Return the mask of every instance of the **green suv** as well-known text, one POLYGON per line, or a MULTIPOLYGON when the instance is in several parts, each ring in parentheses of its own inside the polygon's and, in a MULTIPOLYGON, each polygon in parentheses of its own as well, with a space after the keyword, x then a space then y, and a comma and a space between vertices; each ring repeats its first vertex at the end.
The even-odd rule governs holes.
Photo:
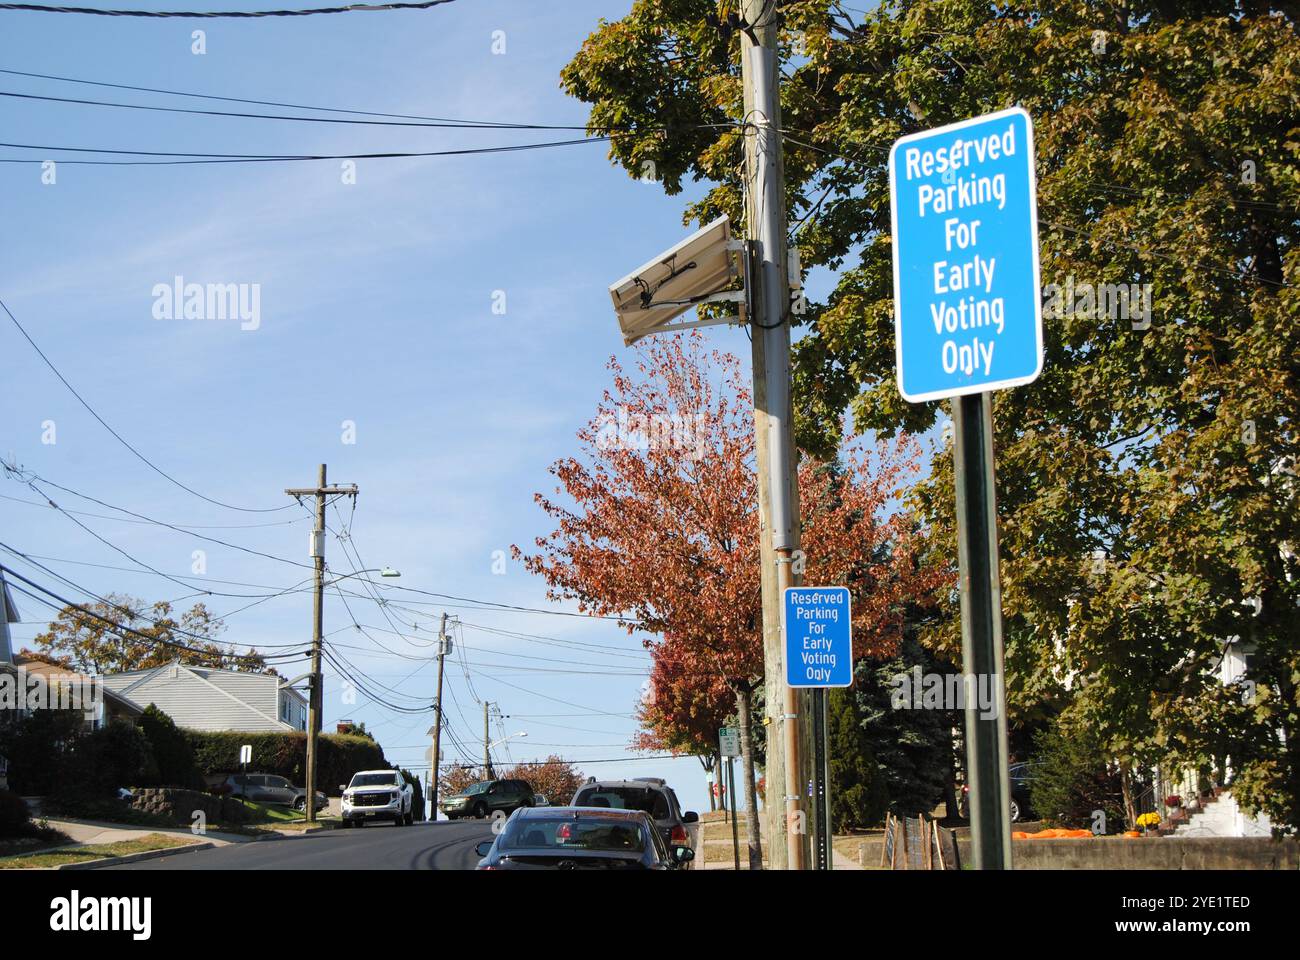
POLYGON ((530 785, 523 780, 491 780, 474 784, 458 794, 444 799, 438 804, 441 811, 451 820, 469 816, 484 819, 499 810, 509 814, 522 807, 534 806, 534 794, 530 785))

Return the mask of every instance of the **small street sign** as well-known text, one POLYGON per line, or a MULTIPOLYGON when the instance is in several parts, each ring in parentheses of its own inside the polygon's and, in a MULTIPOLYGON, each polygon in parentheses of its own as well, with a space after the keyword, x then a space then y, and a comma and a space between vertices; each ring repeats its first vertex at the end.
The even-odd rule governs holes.
POLYGON ((1043 345, 1032 119, 1023 109, 1013 108, 903 137, 894 144, 889 155, 898 390, 907 401, 920 402, 1022 385, 1034 381, 1042 370, 1043 345))
POLYGON ((247 744, 240 747, 239 761, 241 765, 246 765, 251 762, 252 754, 252 746, 247 744))
POLYGON ((719 735, 720 754, 724 758, 741 756, 739 728, 720 728, 719 735))
POLYGON ((785 589, 782 615, 787 684, 792 687, 849 687, 853 680, 850 595, 847 587, 795 587, 785 589))

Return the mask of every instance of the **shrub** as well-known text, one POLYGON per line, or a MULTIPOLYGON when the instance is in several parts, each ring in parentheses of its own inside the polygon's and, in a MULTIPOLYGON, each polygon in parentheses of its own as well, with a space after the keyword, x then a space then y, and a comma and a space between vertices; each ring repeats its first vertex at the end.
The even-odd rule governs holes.
POLYGON ((83 797, 111 797, 117 788, 131 786, 157 778, 157 768, 148 739, 140 728, 127 720, 114 720, 104 726, 77 739, 72 748, 67 774, 51 793, 83 797))
MULTIPOLYGON (((199 775, 215 780, 240 771, 239 757, 241 747, 246 744, 252 746, 252 759, 248 771, 283 776, 300 786, 305 785, 306 734, 302 732, 258 733, 231 731, 195 731, 185 730, 184 734, 192 748, 199 775)), ((391 769, 379 744, 368 737, 324 733, 318 738, 317 789, 329 795, 337 795, 338 784, 346 784, 355 772, 366 769, 391 769)))
POLYGON ((1091 828, 1095 809, 1104 811, 1109 833, 1121 830, 1125 822, 1119 774, 1110 769, 1109 758, 1089 725, 1070 721, 1067 714, 1039 733, 1035 741, 1037 751, 1035 772, 1029 786, 1031 803, 1038 815, 1054 827, 1091 828))
POLYGON ((196 765, 193 745, 185 732, 178 728, 170 716, 151 703, 144 711, 139 721, 139 725, 150 745, 156 765, 157 777, 136 781, 142 785, 170 786, 202 790, 204 783, 196 765))
POLYGON ((9 759, 8 781, 11 789, 21 794, 32 796, 44 796, 53 793, 68 775, 72 749, 82 735, 85 715, 77 710, 34 710, 30 715, 0 725, 0 753, 9 759))
POLYGON ((30 824, 30 815, 26 804, 22 797, 10 790, 0 790, 0 836, 5 838, 25 836, 30 824))

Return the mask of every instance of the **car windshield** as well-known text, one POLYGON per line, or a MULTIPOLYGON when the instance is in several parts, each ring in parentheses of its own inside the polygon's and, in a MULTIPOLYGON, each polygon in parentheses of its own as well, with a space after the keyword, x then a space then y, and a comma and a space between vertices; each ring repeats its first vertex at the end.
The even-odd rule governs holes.
POLYGON ((670 818, 671 813, 666 795, 661 791, 644 788, 592 786, 579 792, 574 802, 574 806, 635 810, 648 813, 657 820, 670 818))
POLYGON ((486 791, 490 784, 489 782, 482 782, 470 786, 461 792, 463 796, 470 796, 479 794, 486 791))
POLYGON ((374 774, 357 774, 352 778, 351 787, 387 786, 396 786, 396 777, 392 774, 376 773, 374 774))
POLYGON ((645 852, 646 838, 640 824, 622 819, 614 820, 533 819, 529 818, 515 823, 508 827, 499 844, 502 850, 546 849, 563 850, 575 849, 601 851, 645 852))

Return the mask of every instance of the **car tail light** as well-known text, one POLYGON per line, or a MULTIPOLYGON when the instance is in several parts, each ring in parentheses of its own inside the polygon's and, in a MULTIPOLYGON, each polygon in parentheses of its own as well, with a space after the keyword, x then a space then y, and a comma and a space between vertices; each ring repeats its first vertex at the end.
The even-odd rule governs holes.
POLYGON ((673 826, 671 833, 670 840, 673 845, 678 845, 685 846, 688 842, 688 833, 683 825, 678 824, 673 826))

